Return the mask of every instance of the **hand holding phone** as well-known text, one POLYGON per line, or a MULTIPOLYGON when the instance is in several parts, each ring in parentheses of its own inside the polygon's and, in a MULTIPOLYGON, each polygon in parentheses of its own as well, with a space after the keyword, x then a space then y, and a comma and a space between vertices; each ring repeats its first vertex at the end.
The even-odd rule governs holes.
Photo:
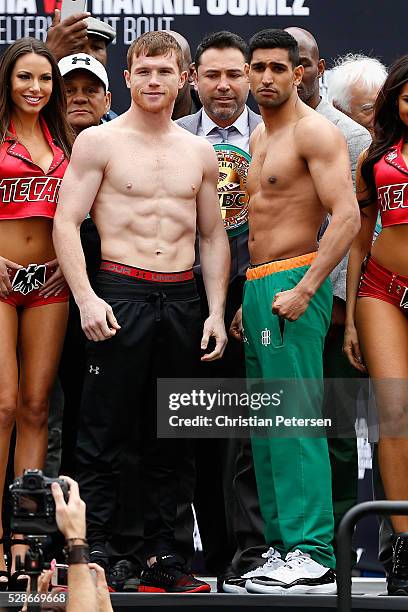
POLYGON ((61 21, 62 21, 75 14, 84 13, 86 10, 87 0, 62 0, 61 11, 61 21))
POLYGON ((68 565, 64 564, 56 564, 55 569, 52 575, 51 580, 51 586, 56 587, 67 586, 68 582, 68 565))
POLYGON ((76 53, 83 52, 85 43, 87 42, 87 24, 85 19, 90 16, 89 12, 80 11, 79 1, 83 7, 87 0, 74 0, 76 8, 78 12, 62 20, 61 12, 56 8, 53 21, 47 32, 46 44, 49 49, 54 55, 57 61, 66 56, 76 53))

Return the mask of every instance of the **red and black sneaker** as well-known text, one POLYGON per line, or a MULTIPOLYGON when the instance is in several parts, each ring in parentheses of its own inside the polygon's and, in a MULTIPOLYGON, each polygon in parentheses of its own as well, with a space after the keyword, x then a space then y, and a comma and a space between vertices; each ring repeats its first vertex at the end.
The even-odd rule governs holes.
POLYGON ((205 582, 195 579, 192 575, 187 573, 184 565, 184 561, 181 557, 171 554, 156 556, 156 562, 150 567, 146 567, 141 574, 140 583, 138 590, 139 592, 158 593, 198 593, 211 591, 211 586, 205 582))

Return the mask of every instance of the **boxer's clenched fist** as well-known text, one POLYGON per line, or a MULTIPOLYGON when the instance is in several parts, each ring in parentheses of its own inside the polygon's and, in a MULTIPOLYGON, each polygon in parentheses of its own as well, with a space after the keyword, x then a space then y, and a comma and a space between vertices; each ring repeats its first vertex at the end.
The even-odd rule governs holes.
POLYGON ((94 341, 100 341, 108 339, 115 335, 120 326, 117 321, 113 313, 111 306, 103 300, 95 296, 94 298, 90 298, 79 305, 81 317, 81 326, 87 338, 94 341))

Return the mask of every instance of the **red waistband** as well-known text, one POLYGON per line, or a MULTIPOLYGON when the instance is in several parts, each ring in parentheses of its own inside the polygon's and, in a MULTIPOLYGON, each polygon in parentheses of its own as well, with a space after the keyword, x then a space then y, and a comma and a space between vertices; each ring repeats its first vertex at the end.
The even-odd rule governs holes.
POLYGON ((160 272, 147 270, 115 262, 107 261, 101 261, 100 270, 112 272, 119 274, 136 278, 142 280, 157 282, 173 283, 191 280, 194 278, 193 269, 179 272, 160 272))

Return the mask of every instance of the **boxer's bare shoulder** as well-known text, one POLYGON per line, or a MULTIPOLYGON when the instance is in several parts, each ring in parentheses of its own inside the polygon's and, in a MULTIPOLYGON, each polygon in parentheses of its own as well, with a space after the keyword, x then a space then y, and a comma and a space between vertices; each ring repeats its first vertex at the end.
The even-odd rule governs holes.
POLYGON ((109 139, 102 125, 90 127, 82 131, 76 138, 73 146, 70 165, 68 167, 68 175, 70 175, 73 168, 83 169, 85 171, 91 167, 100 169, 105 167, 109 160, 109 139))
POLYGON ((320 157, 328 153, 333 154, 341 152, 347 154, 347 146, 346 141, 341 131, 330 121, 315 111, 311 111, 299 119, 294 126, 294 138, 299 154, 303 157, 307 158, 315 156, 320 157))
POLYGON ((77 138, 74 145, 74 155, 87 156, 89 160, 94 160, 96 164, 103 159, 106 163, 113 160, 118 160, 118 148, 121 152, 122 161, 126 151, 132 149, 136 143, 143 153, 149 154, 149 149, 160 147, 161 151, 172 150, 177 157, 182 151, 187 161, 197 163, 199 158, 204 163, 216 164, 216 157, 213 147, 204 139, 191 133, 172 122, 167 132, 153 137, 145 134, 143 130, 126 120, 126 113, 118 118, 106 123, 86 129, 77 138))
POLYGON ((175 126, 177 133, 178 137, 182 139, 182 142, 184 142, 195 151, 202 157, 204 162, 216 163, 218 168, 218 164, 216 154, 212 145, 204 138, 200 136, 193 134, 182 128, 176 125, 175 126))
POLYGON ((250 137, 249 144, 251 154, 252 153, 258 142, 261 136, 265 134, 265 126, 263 122, 260 122, 256 127, 252 133, 250 137))
POLYGON ((110 124, 106 123, 96 126, 90 127, 82 131, 76 138, 73 147, 74 150, 80 148, 83 150, 93 149, 92 154, 103 153, 100 149, 103 148, 105 143, 108 143, 111 137, 112 131, 105 128, 110 124))
MULTIPOLYGON (((213 147, 206 139, 191 133, 173 122, 168 137, 169 145, 175 148, 175 150, 182 151, 187 163, 191 164, 193 159, 195 165, 201 164, 203 175, 208 173, 212 174, 216 173, 218 178, 218 161, 213 147)), ((215 182, 218 182, 216 177, 215 182)))

